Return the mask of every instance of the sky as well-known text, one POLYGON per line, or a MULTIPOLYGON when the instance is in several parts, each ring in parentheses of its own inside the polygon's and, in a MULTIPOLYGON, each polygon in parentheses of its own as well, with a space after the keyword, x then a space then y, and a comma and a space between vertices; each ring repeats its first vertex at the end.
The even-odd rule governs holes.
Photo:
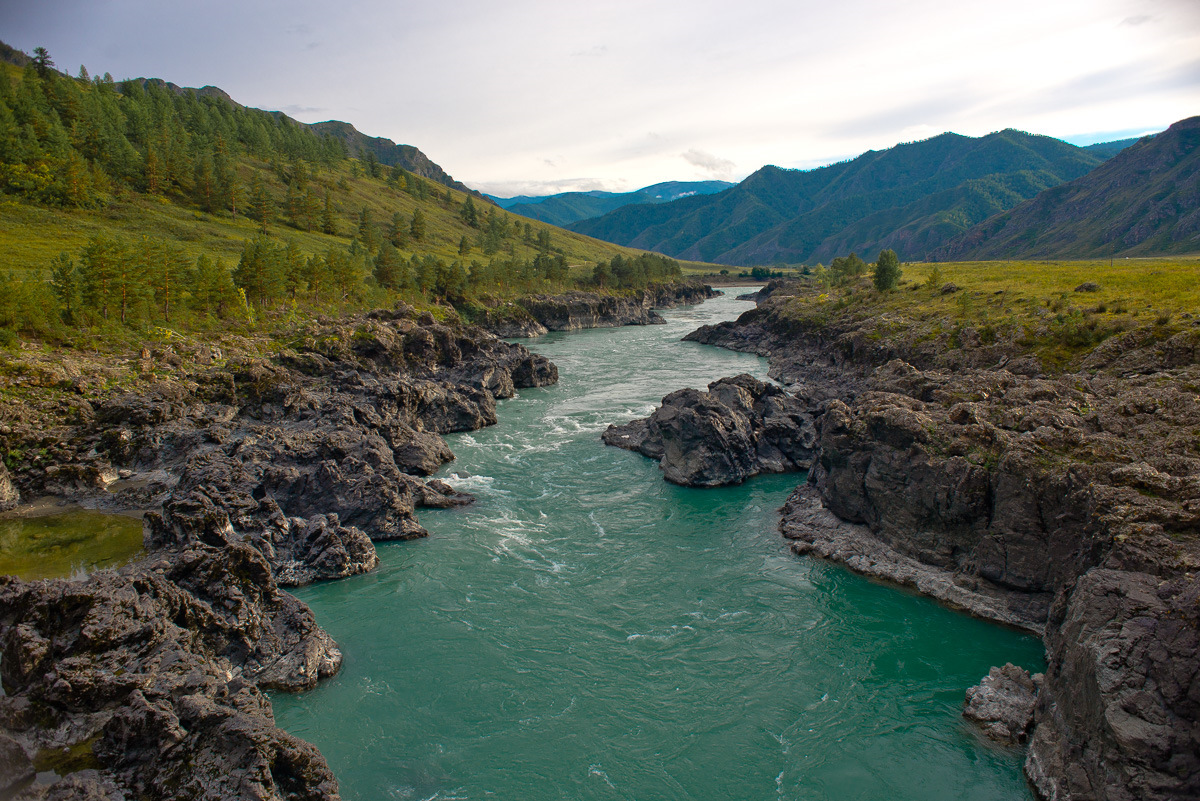
POLYGON ((1162 130, 1177 120, 1200 114, 1200 0, 507 0, 239 0, 0 0, 0 40, 27 52, 44 45, 60 70, 127 77, 158 77, 185 86, 216 85, 245 105, 285 112, 303 122, 342 119, 367 134, 417 146, 461 182, 499 197, 593 190, 629 191, 664 180, 740 180, 764 165, 808 169, 948 131, 976 136, 1011 127, 1084 145, 1162 130))

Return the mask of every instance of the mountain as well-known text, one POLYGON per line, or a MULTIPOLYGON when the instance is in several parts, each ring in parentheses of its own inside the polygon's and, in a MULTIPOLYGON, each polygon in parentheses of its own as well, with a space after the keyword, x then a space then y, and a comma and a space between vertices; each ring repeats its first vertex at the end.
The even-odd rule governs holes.
POLYGON ((904 259, 920 258, 995 213, 1006 210, 1048 188, 1084 175, 1103 161, 1098 156, 1059 140, 1009 129, 977 138, 950 133, 880 151, 870 151, 852 160, 808 171, 764 167, 731 189, 715 195, 694 196, 664 204, 627 206, 598 218, 574 223, 568 229, 611 241, 684 258, 737 265, 826 261, 853 250, 869 256, 884 248, 894 248, 904 259))
POLYGON ((1096 143, 1090 145, 1084 146, 1085 150, 1103 159, 1108 159, 1141 140, 1136 137, 1132 138, 1096 143))
POLYGON ((564 193, 547 196, 520 196, 508 199, 489 197, 501 207, 523 216, 561 226, 602 215, 628 205, 667 203, 687 196, 714 194, 734 186, 731 182, 715 181, 692 182, 664 182, 626 193, 612 193, 599 191, 564 193))
POLYGON ((1200 251, 1200 116, 1174 123, 1167 131, 1138 141, 1083 177, 1048 190, 1006 212, 995 215, 935 252, 937 259, 970 260, 1001 258, 1080 258, 1117 255, 1174 254, 1200 251))
POLYGON ((344 143, 348 153, 354 156, 364 156, 368 153, 373 154, 380 163, 387 166, 398 166, 414 174, 434 181, 457 190, 479 196, 481 194, 454 179, 416 147, 404 144, 398 144, 387 138, 369 136, 360 132, 350 123, 331 120, 305 126, 319 135, 330 136, 344 143))

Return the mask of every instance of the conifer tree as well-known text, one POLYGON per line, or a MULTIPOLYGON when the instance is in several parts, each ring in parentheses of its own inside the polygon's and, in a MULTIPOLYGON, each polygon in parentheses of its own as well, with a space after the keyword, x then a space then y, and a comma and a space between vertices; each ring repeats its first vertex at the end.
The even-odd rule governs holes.
POLYGON ((415 208, 410 223, 410 233, 413 239, 417 241, 423 240, 426 230, 426 225, 424 216, 420 208, 415 208))
POLYGON ((336 235, 337 231, 333 216, 330 196, 327 191, 324 198, 322 217, 322 232, 328 235, 336 235))

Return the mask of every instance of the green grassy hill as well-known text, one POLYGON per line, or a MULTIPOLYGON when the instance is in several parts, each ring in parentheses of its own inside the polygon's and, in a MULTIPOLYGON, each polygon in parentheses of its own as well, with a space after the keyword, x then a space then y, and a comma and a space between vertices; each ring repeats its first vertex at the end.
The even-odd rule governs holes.
POLYGON ((423 306, 446 304, 463 309, 519 294, 597 285, 606 292, 679 275, 678 264, 510 214, 463 188, 416 149, 366 137, 366 149, 351 152, 361 134, 346 124, 303 125, 283 115, 242 107, 217 89, 186 90, 159 80, 68 77, 37 61, 23 67, 0 63, 0 339, 11 344, 17 335, 53 340, 134 336, 161 326, 195 329, 263 324, 304 314, 350 311, 404 301, 423 306))

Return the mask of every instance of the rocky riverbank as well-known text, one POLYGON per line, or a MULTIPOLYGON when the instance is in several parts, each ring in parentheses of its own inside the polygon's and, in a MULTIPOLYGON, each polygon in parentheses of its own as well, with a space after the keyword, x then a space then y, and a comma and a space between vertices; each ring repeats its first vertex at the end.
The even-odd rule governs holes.
POLYGON ((558 380, 553 364, 487 333, 404 308, 310 326, 285 345, 225 336, 218 344, 183 341, 123 361, 32 351, 6 362, 0 442, 14 469, 1 477, 6 498, 55 496, 98 508, 145 509, 148 557, 117 570, 99 571, 81 582, 0 580, 0 775, 0 793, 25 798, 337 798, 337 783, 317 749, 275 728, 263 689, 300 690, 337 671, 342 656, 305 606, 279 588, 362 573, 378 562, 372 541, 424 536, 413 509, 467 503, 471 499, 427 475, 454 457, 439 434, 479 428, 496 422, 496 399, 558 380), (55 771, 60 780, 28 783, 35 771, 55 771))
POLYGON ((577 291, 556 295, 534 295, 507 302, 487 310, 477 323, 498 336, 509 338, 537 337, 551 331, 571 331, 584 329, 657 324, 665 322, 654 309, 696 304, 719 294, 709 286, 697 283, 680 283, 667 285, 653 285, 647 288, 623 293, 608 293, 577 291))
MULTIPOLYGON (((1040 633, 1047 646, 1047 669, 1037 699, 1025 773, 1038 794, 1045 799, 1175 799, 1200 797, 1200 588, 1193 577, 1200 568, 1200 347, 1200 327, 1169 331, 1152 325, 1110 338, 1053 375, 1021 341, 986 341, 971 330, 955 332, 953 343, 897 321, 834 315, 817 304, 795 302, 809 289, 777 283, 739 321, 698 330, 689 339, 769 356, 772 376, 786 382, 817 430, 811 471, 784 509, 780 528, 797 552, 834 559, 857 571, 906 585, 978 615, 1040 633)), ((705 460, 708 439, 675 461, 705 460)))

